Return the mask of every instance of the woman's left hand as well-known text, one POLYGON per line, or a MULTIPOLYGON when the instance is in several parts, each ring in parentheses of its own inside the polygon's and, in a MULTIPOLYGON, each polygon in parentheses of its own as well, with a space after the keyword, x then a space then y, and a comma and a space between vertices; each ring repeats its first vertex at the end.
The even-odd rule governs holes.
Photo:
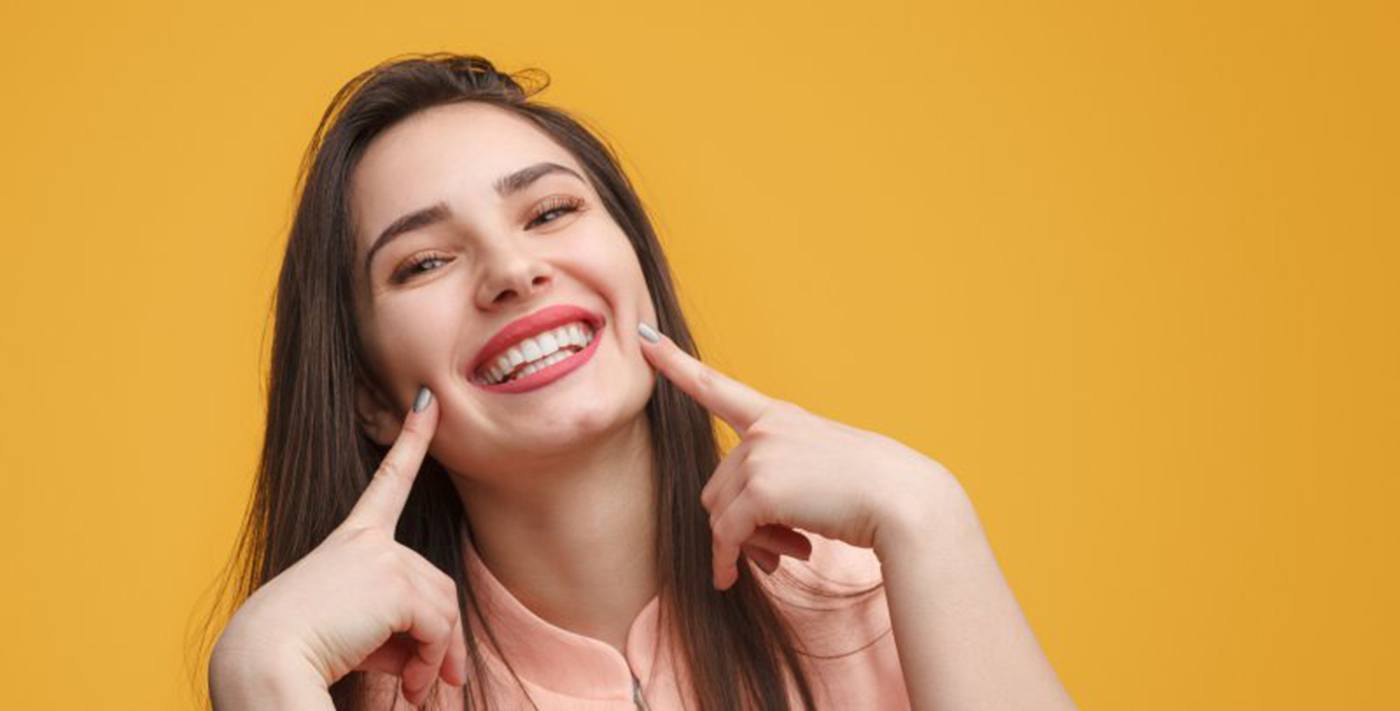
POLYGON ((908 527, 935 516, 940 493, 946 490, 953 476, 937 462, 891 438, 820 417, 792 403, 764 395, 686 353, 662 333, 657 344, 640 339, 644 356, 662 375, 735 430, 741 441, 725 455, 702 492, 701 503, 710 513, 715 588, 726 590, 738 579, 737 562, 742 549, 769 573, 777 566, 779 551, 804 559, 810 552, 810 541, 793 527, 882 553, 880 535, 881 528, 908 527))

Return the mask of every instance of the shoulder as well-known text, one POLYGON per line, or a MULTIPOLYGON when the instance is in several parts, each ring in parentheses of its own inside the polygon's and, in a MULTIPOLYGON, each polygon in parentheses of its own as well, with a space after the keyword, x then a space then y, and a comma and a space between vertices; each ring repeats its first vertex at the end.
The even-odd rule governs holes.
POLYGON ((805 642, 818 647, 814 653, 836 654, 870 644, 875 638, 888 633, 890 622, 880 562, 872 549, 858 547, 796 528, 812 542, 812 553, 806 561, 784 556, 777 571, 771 576, 758 575, 771 596, 805 642))
POLYGON ((812 541, 812 554, 807 561, 793 560, 795 572, 820 580, 836 589, 856 587, 867 587, 884 581, 880 562, 872 549, 854 546, 839 540, 830 539, 808 531, 797 529, 812 541))
POLYGON ((883 575, 880 562, 872 549, 859 547, 801 529, 793 529, 809 538, 812 545, 812 553, 806 561, 785 556, 781 558, 780 569, 768 579, 775 594, 786 597, 812 595, 821 598, 852 593, 870 588, 883 583, 883 575), (780 583, 796 581, 796 585, 780 583))
POLYGON ((778 571, 764 580, 778 608, 791 625, 793 633, 810 662, 815 688, 823 706, 834 708, 909 709, 909 701, 893 633, 881 564, 874 551, 798 529, 812 541, 812 554, 807 561, 783 557, 778 571))

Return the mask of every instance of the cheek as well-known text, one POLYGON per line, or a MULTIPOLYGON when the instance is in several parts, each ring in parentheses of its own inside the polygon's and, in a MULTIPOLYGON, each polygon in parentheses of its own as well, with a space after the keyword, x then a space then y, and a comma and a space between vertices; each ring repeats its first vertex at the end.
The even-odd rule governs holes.
POLYGON ((645 280, 638 258, 627 239, 619 233, 615 239, 608 241, 606 245, 590 252, 588 258, 588 270, 594 277, 596 287, 612 304, 614 309, 621 309, 634 316, 645 316, 651 313, 650 299, 645 280))
POLYGON ((461 306, 449 299, 430 297, 431 289, 421 289, 417 293, 382 304, 376 313, 378 348, 390 376, 394 381, 413 379, 420 381, 439 367, 444 357, 451 352, 455 330, 441 325, 458 323, 462 317, 461 306))

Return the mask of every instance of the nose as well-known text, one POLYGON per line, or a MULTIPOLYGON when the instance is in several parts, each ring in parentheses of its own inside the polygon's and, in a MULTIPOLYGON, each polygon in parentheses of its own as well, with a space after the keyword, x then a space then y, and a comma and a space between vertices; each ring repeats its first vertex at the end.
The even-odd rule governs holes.
POLYGON ((529 301, 551 284, 553 279, 552 269, 546 261, 523 249, 497 249, 497 256, 486 264, 486 276, 482 279, 477 295, 478 306, 483 309, 490 309, 515 299, 529 301))

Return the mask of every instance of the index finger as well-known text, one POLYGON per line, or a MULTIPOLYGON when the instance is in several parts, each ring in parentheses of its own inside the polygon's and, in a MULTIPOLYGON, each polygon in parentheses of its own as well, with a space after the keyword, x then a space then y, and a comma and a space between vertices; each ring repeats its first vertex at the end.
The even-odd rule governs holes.
POLYGON ((425 385, 420 391, 413 407, 407 415, 397 438, 387 453, 359 499, 347 518, 347 522, 394 531, 434 433, 438 417, 438 408, 434 406, 432 394, 425 385))
POLYGON ((673 383, 690 395, 708 410, 726 422, 742 436, 764 411, 774 404, 774 400, 751 387, 722 373, 684 351, 670 338, 644 323, 639 323, 639 331, 643 334, 642 351, 654 366, 673 383), (657 336, 656 342, 651 341, 648 334, 657 336))

